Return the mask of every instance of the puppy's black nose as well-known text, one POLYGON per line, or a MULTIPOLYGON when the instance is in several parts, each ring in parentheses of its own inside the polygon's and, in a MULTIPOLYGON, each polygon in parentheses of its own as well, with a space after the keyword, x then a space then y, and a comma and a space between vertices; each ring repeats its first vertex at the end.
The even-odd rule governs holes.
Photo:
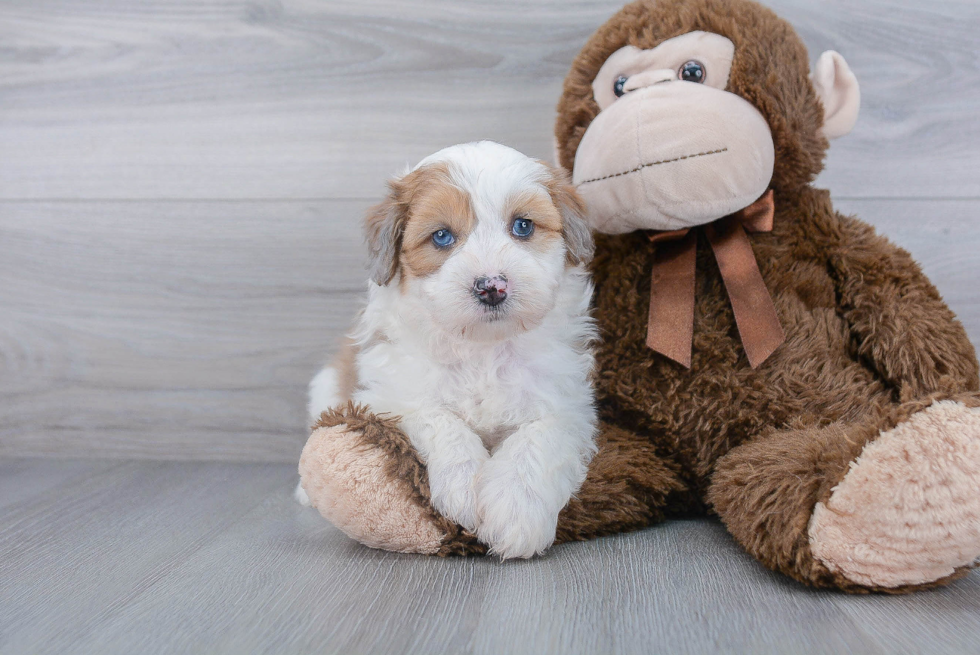
POLYGON ((506 277, 502 275, 476 278, 474 282, 473 289, 474 294, 480 302, 491 307, 495 307, 504 301, 507 296, 507 281, 506 277))

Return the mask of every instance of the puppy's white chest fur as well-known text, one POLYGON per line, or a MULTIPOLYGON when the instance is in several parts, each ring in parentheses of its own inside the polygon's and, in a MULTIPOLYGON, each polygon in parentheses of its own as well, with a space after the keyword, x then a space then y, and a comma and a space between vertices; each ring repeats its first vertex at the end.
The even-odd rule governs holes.
POLYGON ((577 401, 585 414, 593 412, 588 374, 592 364, 588 344, 594 333, 587 309, 591 288, 584 273, 571 271, 553 311, 534 329, 502 341, 486 343, 459 340, 430 324, 409 318, 414 312, 394 309, 407 303, 388 288, 374 288, 361 325, 369 336, 357 360, 358 389, 354 395, 355 402, 369 404, 375 411, 387 412, 404 417, 438 408, 456 416, 479 436, 489 451, 523 424, 546 417, 550 412, 564 412, 577 401))
MULTIPOLYGON (((432 361, 413 348, 409 353, 399 344, 379 344, 377 355, 392 362, 399 361, 397 365, 383 372, 388 379, 377 388, 357 395, 357 401, 368 402, 373 407, 388 407, 387 411, 402 415, 427 408, 441 407, 455 415, 480 436, 486 448, 491 449, 521 424, 539 417, 542 409, 536 397, 547 384, 540 373, 540 352, 536 357, 510 343, 489 345, 484 349, 467 349, 451 361, 432 361)), ((368 357, 363 359, 359 378, 376 377, 368 369, 375 359, 368 357)))
POLYGON ((515 348, 510 344, 502 344, 462 354, 459 360, 447 366, 437 366, 432 375, 436 382, 433 388, 436 392, 429 401, 444 405, 480 436, 485 446, 490 449, 522 423, 533 417, 534 409, 526 394, 521 392, 520 382, 535 377, 533 369, 519 359, 515 348))

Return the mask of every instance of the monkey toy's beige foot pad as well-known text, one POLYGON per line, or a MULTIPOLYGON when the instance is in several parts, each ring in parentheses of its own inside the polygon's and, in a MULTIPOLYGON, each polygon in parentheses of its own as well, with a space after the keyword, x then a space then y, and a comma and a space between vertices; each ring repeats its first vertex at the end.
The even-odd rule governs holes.
POLYGON ((299 466, 302 485, 314 507, 330 522, 352 538, 368 546, 392 551, 437 554, 447 535, 428 509, 417 501, 407 481, 391 474, 389 456, 381 447, 368 441, 362 432, 341 424, 314 430, 302 453, 299 466))
POLYGON ((808 528, 812 554, 829 569, 860 585, 888 588, 929 583, 951 575, 956 570, 976 563, 980 555, 980 408, 969 408, 952 400, 935 403, 867 444, 826 503, 817 503, 808 528))

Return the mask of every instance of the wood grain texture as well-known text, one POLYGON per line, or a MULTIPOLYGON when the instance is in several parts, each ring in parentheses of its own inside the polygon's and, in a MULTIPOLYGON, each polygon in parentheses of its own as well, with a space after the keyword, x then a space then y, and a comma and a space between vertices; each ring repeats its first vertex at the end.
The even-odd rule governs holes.
POLYGON ((68 484, 99 474, 104 471, 119 464, 111 461, 67 460, 53 460, 49 463, 45 463, 40 470, 35 461, 28 459, 0 459, 0 512, 12 506, 17 505, 41 495, 51 488, 68 484))
POLYGON ((287 466, 226 466, 162 463, 134 464, 121 463, 100 471, 101 463, 93 463, 90 475, 80 480, 63 477, 59 466, 46 463, 34 465, 35 476, 64 480, 31 498, 4 509, 0 534, 0 623, 0 651, 8 653, 77 652, 91 625, 129 605, 139 595, 148 592, 171 570, 276 490, 286 486, 296 474, 287 466))
MULTIPOLYGON (((642 533, 564 546, 531 563, 399 556, 362 548, 290 499, 305 431, 304 387, 349 322, 365 284, 359 219, 391 173, 449 143, 489 137, 549 159, 554 108, 567 66, 590 33, 621 5, 620 0, 395 1, 239 0, 7 0, 0 13, 0 653, 586 653, 924 653, 976 653, 980 637, 980 573, 943 590, 906 597, 853 597, 809 590, 759 567, 712 521, 674 522, 642 533), (241 460, 273 463, 131 462, 122 459, 241 460)), ((841 210, 856 213, 913 253, 980 344, 980 228, 980 67, 980 4, 972 0, 771 0, 770 5, 797 27, 815 57, 826 48, 842 51, 862 82, 863 110, 854 133, 833 144, 821 182, 833 190, 841 210)))
MULTIPOLYGON (((224 202, 0 202, 0 383, 0 454, 295 462, 306 437, 305 386, 349 324, 367 284, 359 225, 366 201, 224 202)), ((980 232, 975 227, 980 201, 845 200, 840 210, 860 215, 914 254, 961 318, 975 343, 980 343, 980 258, 980 232)))
MULTIPOLYGON (((391 554, 360 547, 289 497, 294 468, 284 465, 120 463, 110 469, 96 463, 85 482, 70 480, 23 499, 0 517, 0 653, 342 653, 803 653, 975 653, 980 633, 980 575, 975 573, 948 588, 907 597, 853 596, 810 590, 760 567, 713 521, 676 521, 641 533, 558 547, 543 559, 502 563, 489 559, 442 559, 391 554)), ((36 477, 61 479, 64 464, 49 459, 30 462, 36 477)))
POLYGON ((0 387, 0 454, 15 452, 180 459, 206 458, 295 461, 307 435, 304 389, 350 321, 366 283, 360 225, 366 202, 321 203, 0 203, 0 387))
MULTIPOLYGON (((208 0, 72 2, 67 0, 13 0, 0 9, 0 198, 369 198, 379 195, 385 176, 445 145, 481 138, 496 139, 539 157, 550 158, 554 108, 567 67, 589 34, 622 4, 619 0, 543 0, 400 2, 391 0, 315 2, 311 0, 208 0)), ((976 119, 980 96, 980 4, 970 0, 922 3, 918 0, 771 0, 768 4, 795 25, 815 57, 829 47, 844 53, 863 85, 863 111, 854 133, 834 144, 821 183, 846 196, 980 197, 980 121, 976 119)))

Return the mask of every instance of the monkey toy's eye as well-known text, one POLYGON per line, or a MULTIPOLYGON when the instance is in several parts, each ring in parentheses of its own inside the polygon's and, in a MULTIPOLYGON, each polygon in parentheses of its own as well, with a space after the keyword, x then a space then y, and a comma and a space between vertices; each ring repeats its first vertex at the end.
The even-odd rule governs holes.
POLYGON ((703 64, 695 60, 690 60, 681 66, 678 76, 680 80, 698 83, 703 83, 705 80, 705 76, 706 72, 703 64))
POLYGON ((623 96, 625 92, 624 87, 628 79, 628 76, 620 75, 616 80, 613 87, 614 93, 617 97, 623 96))
POLYGON ((523 239, 529 238, 534 233, 534 225, 532 220, 518 216, 513 220, 511 231, 514 236, 523 239))
POLYGON ((441 229, 432 234, 432 241, 436 248, 442 249, 451 246, 455 241, 454 235, 449 230, 441 229))

